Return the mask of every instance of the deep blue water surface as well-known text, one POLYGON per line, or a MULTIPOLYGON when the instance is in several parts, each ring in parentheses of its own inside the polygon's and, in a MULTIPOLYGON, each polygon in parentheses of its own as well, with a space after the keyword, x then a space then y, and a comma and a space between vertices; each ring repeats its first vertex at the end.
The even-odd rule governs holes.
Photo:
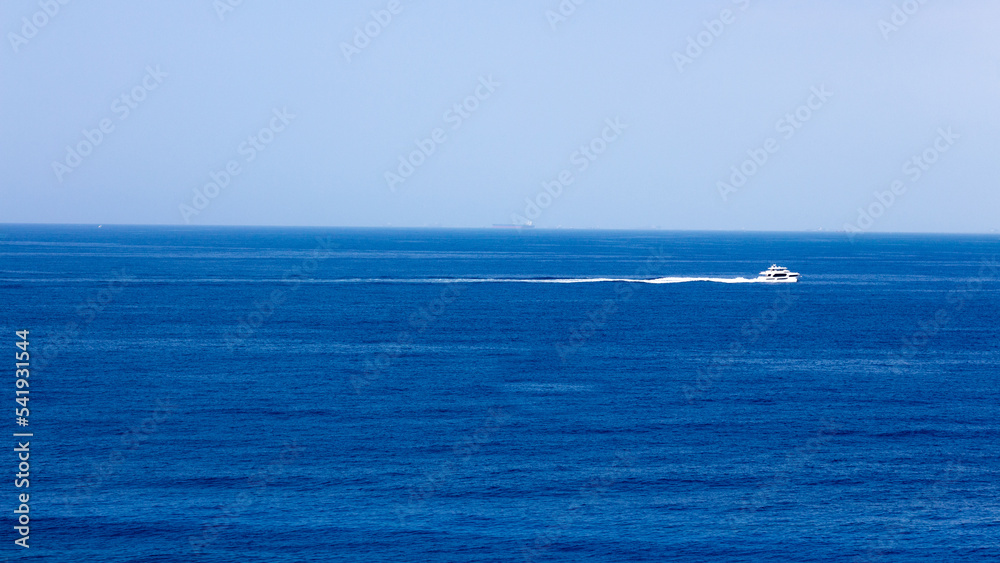
MULTIPOLYGON (((851 242, 845 234, 733 234, 634 232, 93 227, 0 225, 3 345, 14 364, 15 330, 31 330, 31 490, 14 488, 14 438, 0 467, 8 476, 0 501, 7 523, 2 558, 44 561, 1000 561, 1000 264, 1000 238, 981 236, 867 236, 851 242), (774 262, 803 274, 801 284, 558 282, 583 278, 752 277, 774 262), (13 546, 15 496, 31 492, 31 548, 13 546)), ((13 376, 7 390, 9 432, 16 432, 13 376)))

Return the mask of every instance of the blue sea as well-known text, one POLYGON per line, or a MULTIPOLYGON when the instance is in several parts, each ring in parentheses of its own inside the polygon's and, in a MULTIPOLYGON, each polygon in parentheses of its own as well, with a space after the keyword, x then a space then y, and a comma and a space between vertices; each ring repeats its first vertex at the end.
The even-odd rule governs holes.
POLYGON ((351 229, 0 225, 1 325, 12 365, 18 330, 28 330, 31 361, 28 426, 16 425, 14 376, 6 389, 9 432, 30 432, 30 488, 15 488, 17 438, 9 437, 0 506, 8 516, 2 555, 11 561, 128 562, 504 561, 1000 561, 1000 238, 995 236, 865 235, 852 239, 843 233, 717 233, 638 231, 351 229), (17 494, 30 493, 30 548, 15 546, 17 494), (796 284, 742 283, 774 263, 802 274, 796 284))

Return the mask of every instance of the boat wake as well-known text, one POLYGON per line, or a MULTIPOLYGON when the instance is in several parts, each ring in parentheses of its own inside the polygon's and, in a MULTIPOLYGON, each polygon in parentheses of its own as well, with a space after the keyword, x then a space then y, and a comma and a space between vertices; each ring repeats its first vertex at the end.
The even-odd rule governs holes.
MULTIPOLYGON (((706 282, 731 284, 742 283, 756 283, 766 281, 759 278, 746 278, 686 277, 673 276, 656 278, 563 278, 545 277, 523 278, 503 278, 493 277, 485 278, 448 277, 438 278, 401 278, 387 277, 365 278, 292 278, 288 279, 211 277, 207 278, 164 278, 158 277, 130 279, 129 284, 265 284, 284 283, 307 284, 440 284, 463 283, 540 283, 563 284, 594 283, 622 283, 668 284, 691 282, 706 282)), ((0 271, 0 283, 95 283, 117 281, 100 278, 12 277, 3 277, 0 271)))
POLYGON ((631 283, 664 284, 692 282, 735 283, 756 283, 764 281, 756 278, 748 278, 682 277, 673 276, 647 279, 637 278, 549 278, 545 277, 533 278, 393 278, 356 278, 325 281, 331 281, 365 283, 544 283, 565 284, 588 283, 631 283))
POLYGON ((504 281, 513 281, 525 283, 591 283, 614 282, 661 284, 693 282, 734 283, 755 283, 761 280, 740 277, 732 278, 694 277, 683 277, 674 276, 670 277, 665 277, 649 279, 619 278, 575 278, 553 279, 533 279, 503 280, 504 281))

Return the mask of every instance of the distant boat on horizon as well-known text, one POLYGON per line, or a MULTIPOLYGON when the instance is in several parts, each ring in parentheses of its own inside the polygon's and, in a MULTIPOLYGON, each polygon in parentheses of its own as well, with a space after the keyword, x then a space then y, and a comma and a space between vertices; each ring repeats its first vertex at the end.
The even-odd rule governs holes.
POLYGON ((534 228, 533 222, 529 221, 524 224, 492 224, 493 228, 523 229, 534 228))

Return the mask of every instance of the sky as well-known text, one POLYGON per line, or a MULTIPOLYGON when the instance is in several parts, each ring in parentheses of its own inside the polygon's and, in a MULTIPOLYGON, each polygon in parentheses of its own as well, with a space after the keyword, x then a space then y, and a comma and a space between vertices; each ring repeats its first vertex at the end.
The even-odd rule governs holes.
POLYGON ((993 0, 787 0, 639 1, 565 0, 314 1, 214 0, 127 1, 4 0, 0 22, 6 41, 0 49, 0 223, 473 227, 530 222, 538 228, 769 230, 876 232, 996 232, 1000 202, 996 168, 1000 159, 1000 4, 993 0))

